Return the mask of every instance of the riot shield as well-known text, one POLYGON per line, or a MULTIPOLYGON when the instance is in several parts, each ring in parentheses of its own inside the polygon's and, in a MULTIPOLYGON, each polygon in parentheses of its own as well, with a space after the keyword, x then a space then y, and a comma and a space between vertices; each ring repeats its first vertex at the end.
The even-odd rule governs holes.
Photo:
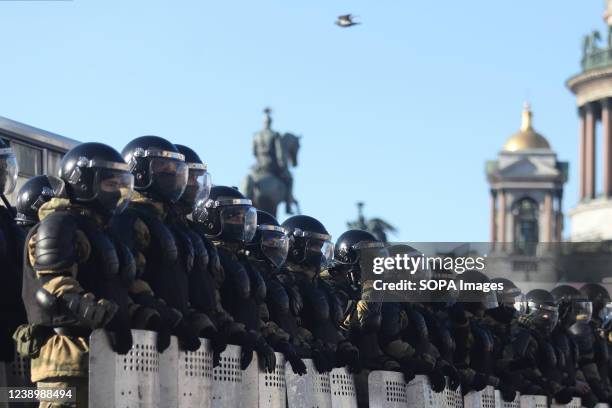
POLYGON ((369 408, 408 408, 408 404, 407 389, 403 374, 389 371, 373 371, 369 374, 368 381, 369 408))
MULTIPOLYGON (((275 353, 276 359, 276 366, 274 372, 270 373, 264 372, 260 370, 258 375, 259 387, 258 394, 259 392, 259 407, 274 408, 286 408, 287 400, 285 373, 285 359, 282 353, 275 353)), ((288 367, 289 371, 292 368, 288 367)))
POLYGON ((344 367, 342 368, 335 368, 329 373, 330 381, 332 404, 332 408, 357 408, 357 395, 354 376, 348 371, 348 369, 344 367))
POLYGON ((299 407, 308 407, 331 408, 332 404, 330 382, 328 373, 319 373, 316 369, 311 359, 305 359, 304 362, 307 368, 307 374, 300 376, 294 373, 290 366, 285 365, 286 380, 288 403, 288 408, 299 407))

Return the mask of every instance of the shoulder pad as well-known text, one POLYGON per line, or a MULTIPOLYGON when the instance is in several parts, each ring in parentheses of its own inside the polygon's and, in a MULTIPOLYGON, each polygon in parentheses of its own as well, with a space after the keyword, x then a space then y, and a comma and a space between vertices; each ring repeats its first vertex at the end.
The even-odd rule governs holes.
POLYGON ((279 281, 282 282, 285 289, 289 297, 291 311, 294 316, 299 316, 303 310, 304 304, 302 296, 299 290, 296 286, 284 283, 281 279, 286 275, 278 275, 279 281))
POLYGON ((527 357, 527 353, 529 345, 532 339, 530 332, 524 328, 520 328, 515 334, 513 341, 513 352, 516 358, 522 358, 527 357))
POLYGON ((384 302, 381 307, 381 334, 385 339, 390 340, 399 337, 402 330, 401 313, 401 306, 396 302, 384 302))
POLYGON ((175 237, 175 241, 177 244, 177 250, 180 246, 180 254, 183 259, 180 260, 187 273, 191 272, 193 268, 194 262, 194 249, 193 244, 189 235, 186 228, 184 228, 181 226, 175 225, 171 227, 171 231, 175 237))
POLYGON ((329 307, 330 317, 335 324, 341 323, 344 318, 344 311, 339 299, 333 286, 328 282, 322 279, 319 279, 319 285, 326 297, 329 307))
POLYGON ((313 320, 316 322, 325 321, 330 319, 330 306, 327 298, 324 292, 317 288, 309 287, 304 291, 303 295, 309 306, 309 310, 312 315, 313 320))
POLYGON ((473 323, 471 329, 472 327, 472 331, 475 341, 476 350, 480 350, 485 353, 492 353, 494 345, 492 337, 487 329, 478 324, 473 323))
POLYGON ((557 367, 557 356, 554 348, 550 342, 546 341, 542 341, 539 345, 540 350, 543 361, 546 366, 551 369, 557 367))
POLYGON ((135 259, 132 254, 128 247, 122 243, 115 240, 115 245, 119 262, 119 272, 120 276, 126 287, 130 287, 135 280, 137 273, 137 269, 135 259))
POLYGON ((260 303, 264 301, 266 297, 267 289, 266 283, 257 269, 252 267, 249 263, 247 266, 248 272, 250 278, 252 290, 254 296, 258 303, 260 303))
POLYGON ((581 354, 588 354, 593 351, 593 344, 595 341, 592 330, 589 324, 583 323, 576 323, 570 327, 570 332, 572 333, 574 341, 575 341, 581 354))
POLYGON ((273 279, 267 282, 267 292, 266 301, 268 304, 270 309, 274 309, 283 314, 289 314, 289 302, 290 304, 289 296, 282 284, 276 280, 273 279))
POLYGON ((224 280, 224 271, 222 266, 220 260, 217 249, 211 241, 201 235, 200 236, 208 253, 208 267, 209 271, 212 275, 219 286, 224 280))
POLYGON ((232 256, 224 252, 226 251, 219 251, 219 253, 221 264, 225 273, 225 278, 224 285, 229 285, 238 296, 244 299, 249 297, 251 291, 250 280, 247 272, 243 265, 236 261, 230 258, 232 256))
POLYGON ((151 243, 146 251, 145 257, 153 251, 159 252, 156 256, 167 262, 173 262, 177 260, 178 256, 178 251, 175 239, 172 233, 167 226, 157 219, 147 216, 143 214, 139 214, 139 218, 145 224, 149 231, 151 243))
POLYGON ((419 341, 429 341, 429 334, 426 322, 424 316, 414 307, 411 306, 407 308, 407 312, 410 324, 418 337, 419 341))
POLYGON ((75 233, 77 229, 77 225, 73 217, 69 214, 65 212, 54 212, 42 220, 37 229, 34 255, 35 257, 35 262, 33 266, 35 270, 53 270, 62 269, 70 267, 77 262, 77 252, 73 241, 75 233))
POLYGON ((110 223, 109 230, 132 250, 137 250, 142 249, 138 239, 137 238, 138 234, 136 225, 138 218, 136 214, 128 208, 120 214, 115 215, 111 218, 110 223))
POLYGON ((376 303, 361 300, 357 302, 357 314, 361 329, 365 333, 374 333, 380 331, 382 317, 381 314, 381 303, 376 303))
POLYGON ((193 246, 194 256, 194 267, 201 271, 206 271, 208 267, 209 261, 209 255, 205 245, 201 237, 191 229, 188 229, 187 232, 191 241, 193 246))

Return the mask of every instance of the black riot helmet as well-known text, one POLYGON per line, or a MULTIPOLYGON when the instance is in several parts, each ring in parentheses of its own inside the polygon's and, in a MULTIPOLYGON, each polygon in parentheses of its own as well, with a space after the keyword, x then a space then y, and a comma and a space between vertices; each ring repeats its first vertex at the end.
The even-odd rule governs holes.
POLYGON ((577 289, 568 285, 561 285, 554 288, 551 292, 551 294, 557 303, 559 310, 559 322, 567 328, 577 322, 583 322, 588 323, 591 319, 593 310, 592 303, 586 296, 577 289))
POLYGON ((500 308, 504 308, 516 312, 516 314, 521 315, 527 311, 527 307, 525 295, 522 292, 512 281, 506 278, 501 278, 493 278, 489 281, 496 284, 498 289, 496 292, 497 301, 500 308))
POLYGON ((372 234, 363 230, 353 229, 345 232, 339 236, 334 247, 334 265, 333 270, 346 276, 355 287, 360 287, 362 278, 361 271, 363 267, 367 267, 373 265, 373 259, 377 257, 387 257, 388 254, 384 243, 380 241, 372 234))
POLYGON ((0 194, 7 195, 13 192, 16 185, 18 174, 18 166, 16 158, 11 147, 0 138, 0 194))
POLYGON ((15 220, 19 226, 31 226, 39 222, 38 211, 43 204, 56 196, 56 191, 63 186, 63 182, 56 177, 44 175, 40 175, 30 178, 19 190, 16 201, 16 210, 17 214, 15 220))
POLYGON ((297 215, 289 218, 283 222, 281 226, 287 231, 290 241, 288 260, 291 264, 307 267, 314 267, 318 269, 323 269, 327 267, 333 259, 333 255, 334 247, 331 241, 331 236, 321 222, 312 217, 304 215, 297 215))
POLYGON ((71 202, 94 207, 108 213, 119 213, 129 204, 134 188, 134 178, 129 171, 128 166, 120 154, 110 146, 100 143, 81 143, 66 153, 60 164, 59 177, 64 183, 66 193, 71 202))
POLYGON ((459 291, 458 297, 458 301, 464 304, 467 309, 477 315, 482 315, 486 310, 493 309, 498 307, 497 297, 496 292, 485 288, 490 285, 490 279, 484 274, 475 270, 468 270, 463 273, 458 275, 457 279, 462 281, 462 290, 459 291))
POLYGON ((269 213, 261 210, 257 210, 257 228, 253 239, 247 244, 247 248, 256 259, 269 262, 275 268, 280 268, 286 260, 289 249, 289 240, 285 230, 280 225, 275 217, 269 213))
POLYGON ((256 232, 257 224, 257 214, 256 209, 252 206, 252 202, 243 195, 235 188, 224 186, 212 186, 209 197, 205 202, 197 202, 192 216, 194 221, 202 223, 206 234, 209 238, 226 242, 235 243, 246 243, 251 241, 256 232))
POLYGON ((552 295, 547 291, 543 289, 534 289, 526 294, 527 308, 527 313, 521 317, 522 321, 526 323, 529 327, 538 331, 543 334, 550 334, 558 322, 558 308, 552 295))
POLYGON ((198 201, 206 201, 210 193, 211 185, 211 177, 207 170, 207 166, 200 158, 197 153, 187 146, 176 144, 176 147, 179 153, 183 154, 188 168, 188 178, 187 185, 179 201, 181 202, 190 208, 193 208, 198 201))
POLYGON ((135 190, 152 199, 166 203, 174 203, 179 199, 187 186, 188 174, 188 168, 184 157, 172 143, 158 136, 143 136, 135 139, 126 145, 122 151, 122 155, 135 179, 135 190))
POLYGON ((604 307, 611 301, 610 296, 606 288, 599 284, 595 283, 587 283, 580 288, 580 292, 586 296, 592 303, 593 307, 593 312, 594 316, 599 316, 604 307))

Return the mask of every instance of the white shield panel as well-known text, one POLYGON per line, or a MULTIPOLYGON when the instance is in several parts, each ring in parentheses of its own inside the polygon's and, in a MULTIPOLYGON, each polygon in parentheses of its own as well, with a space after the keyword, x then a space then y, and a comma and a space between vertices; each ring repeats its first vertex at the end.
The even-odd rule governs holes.
POLYGON ((520 400, 520 408, 548 408, 548 402, 546 396, 534 395, 521 395, 520 400))
POLYGON ((496 395, 496 399, 498 402, 498 407, 505 408, 520 408, 520 395, 518 392, 514 400, 510 402, 504 401, 502 397, 501 396, 501 392, 497 390, 495 391, 496 395))
POLYGON ((300 376, 294 373, 287 362, 285 366, 286 380, 288 403, 289 408, 331 408, 331 393, 329 377, 329 373, 319 373, 316 369, 311 359, 305 359, 304 362, 307 368, 307 374, 300 376))
POLYGON ((581 403, 581 398, 574 398, 567 404, 558 404, 554 399, 551 405, 551 408, 581 408, 582 404, 581 403))
POLYGON ((240 407, 241 402, 242 376, 242 372, 240 368, 240 363, 241 347, 233 345, 228 345, 226 349, 220 356, 220 366, 213 368, 212 397, 212 408, 235 408, 240 407))
POLYGON ((212 401, 212 388, 213 354, 211 349, 209 340, 201 339, 202 342, 200 348, 194 352, 184 351, 178 351, 178 399, 180 408, 210 408, 212 401))
POLYGON ((348 369, 344 367, 342 368, 336 368, 331 371, 329 375, 330 379, 332 406, 334 408, 357 408, 357 395, 354 376, 348 371, 348 369))
POLYGON ((178 380, 179 376, 178 369, 178 354, 179 356, 178 342, 176 337, 172 336, 170 346, 160 354, 160 370, 159 374, 160 390, 160 407, 167 408, 175 408, 179 406, 178 389, 178 380))
POLYGON ((472 391, 464 396, 464 404, 465 408, 496 408, 496 394, 494 388, 490 386, 486 386, 482 391, 472 391))
POLYGON ((373 371, 369 374, 368 381, 369 408, 408 408, 407 389, 403 374, 389 371, 373 371))
POLYGON ((90 340, 89 381, 89 408, 143 408, 148 407, 159 408, 160 387, 159 378, 159 354, 156 348, 156 333, 140 330, 133 330, 133 347, 126 355, 118 355, 112 351, 108 336, 104 330, 97 330, 92 333, 90 340))
MULTIPOLYGON (((260 370, 259 375, 259 407, 274 408, 286 408, 286 391, 285 368, 285 359, 282 353, 275 353, 276 359, 276 367, 274 372, 270 373, 264 372, 260 370)), ((286 369, 291 369, 289 364, 286 369)))

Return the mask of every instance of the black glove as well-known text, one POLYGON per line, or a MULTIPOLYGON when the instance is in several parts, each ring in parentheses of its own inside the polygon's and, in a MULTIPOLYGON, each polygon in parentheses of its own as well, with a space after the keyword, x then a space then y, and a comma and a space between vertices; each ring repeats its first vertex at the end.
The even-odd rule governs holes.
POLYGON ((282 353, 287 361, 289 362, 294 373, 300 375, 300 376, 306 374, 307 370, 307 367, 297 353, 294 347, 288 341, 282 341, 277 346, 278 351, 282 353))
POLYGON ((488 376, 482 373, 476 373, 473 380, 471 384, 472 388, 476 391, 481 391, 487 386, 488 376))
POLYGON ((498 387, 500 391, 502 397, 504 401, 509 402, 511 402, 515 400, 517 394, 517 390, 510 384, 508 384, 504 382, 500 382, 499 386, 498 387))
POLYGON ((411 368, 406 365, 401 365, 401 370, 403 374, 405 383, 407 384, 412 381, 415 377, 416 376, 414 372, 411 368))
POLYGON ((322 348, 315 347, 311 349, 313 362, 315 367, 319 373, 323 373, 330 372, 335 366, 335 360, 330 360, 330 353, 322 348))
POLYGON ((249 366, 253 359, 254 343, 248 336, 244 337, 241 342, 241 370, 245 370, 249 366))
POLYGON ((337 366, 348 366, 350 372, 354 373, 358 373, 361 369, 361 365, 359 353, 359 350, 348 341, 344 341, 339 344, 337 352, 338 362, 337 366))
POLYGON ((441 370, 436 369, 429 373, 428 376, 432 390, 437 393, 441 392, 445 389, 446 385, 446 378, 441 370))
POLYGON ((564 404, 568 404, 573 399, 573 395, 577 392, 576 391, 574 387, 565 387, 554 395, 554 399, 555 399, 557 403, 564 404))
POLYGON ((271 373, 275 371, 276 365, 276 357, 274 351, 267 343, 261 334, 253 332, 252 336, 255 336, 255 350, 259 358, 261 368, 266 372, 271 373))
POLYGON ((108 331, 109 336, 111 344, 111 348, 117 353, 121 355, 124 355, 128 353, 132 347, 133 341, 131 330, 128 328, 123 329, 108 331))
POLYGON ((175 329, 175 333, 179 341, 179 346, 182 350, 189 351, 195 351, 199 349, 201 345, 200 340, 195 329, 184 320, 182 320, 175 329))
POLYGON ((158 353, 162 353, 170 346, 171 342, 171 335, 172 333, 170 327, 165 323, 167 322, 162 321, 157 331, 157 339, 156 346, 158 353))
POLYGON ((456 368, 452 365, 445 361, 443 361, 443 364, 439 364, 443 374, 449 379, 449 388, 454 391, 461 385, 461 378, 456 368))

